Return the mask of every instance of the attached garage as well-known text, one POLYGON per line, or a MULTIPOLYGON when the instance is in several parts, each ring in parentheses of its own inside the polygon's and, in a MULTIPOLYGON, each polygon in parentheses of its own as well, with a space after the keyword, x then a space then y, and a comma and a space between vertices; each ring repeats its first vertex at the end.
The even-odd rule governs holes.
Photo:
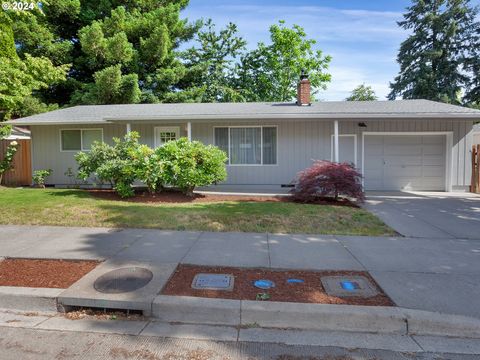
POLYGON ((364 185, 366 190, 406 190, 429 191, 444 191, 449 189, 449 177, 450 169, 447 148, 449 148, 449 133, 364 133, 363 142, 364 174, 364 185))

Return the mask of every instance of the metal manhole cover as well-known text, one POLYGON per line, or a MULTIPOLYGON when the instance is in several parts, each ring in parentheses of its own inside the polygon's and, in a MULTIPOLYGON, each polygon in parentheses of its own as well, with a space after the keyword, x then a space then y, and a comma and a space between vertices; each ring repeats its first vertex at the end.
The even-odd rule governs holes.
POLYGON ((233 290, 234 283, 234 279, 233 275, 229 274, 204 274, 203 273, 195 275, 191 285, 193 289, 216 290, 233 290))
POLYGON ((111 271, 99 277, 94 283, 95 290, 104 293, 109 293, 113 294, 118 293, 122 293, 134 291, 147 285, 153 279, 153 273, 147 269, 139 267, 130 267, 128 268, 123 268, 111 271))

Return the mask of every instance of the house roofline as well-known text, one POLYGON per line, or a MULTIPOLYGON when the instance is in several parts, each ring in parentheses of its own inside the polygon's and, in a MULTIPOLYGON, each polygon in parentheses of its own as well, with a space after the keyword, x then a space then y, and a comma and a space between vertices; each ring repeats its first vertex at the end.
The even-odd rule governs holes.
POLYGON ((94 121, 88 120, 68 120, 64 121, 34 120, 21 119, 4 122, 5 124, 18 125, 73 125, 77 124, 102 125, 115 123, 134 122, 151 122, 160 121, 164 122, 173 121, 211 121, 234 120, 246 121, 257 120, 295 120, 299 119, 306 120, 319 120, 326 121, 335 119, 342 120, 353 120, 364 119, 378 120, 393 119, 400 120, 429 118, 430 119, 452 119, 463 120, 476 119, 480 120, 480 114, 470 113, 414 113, 410 114, 390 113, 366 113, 362 114, 354 113, 341 113, 337 114, 325 113, 320 113, 314 114, 310 113, 308 114, 263 114, 241 115, 214 115, 210 114, 198 115, 162 116, 153 117, 149 116, 115 117, 105 117, 101 120, 94 121))

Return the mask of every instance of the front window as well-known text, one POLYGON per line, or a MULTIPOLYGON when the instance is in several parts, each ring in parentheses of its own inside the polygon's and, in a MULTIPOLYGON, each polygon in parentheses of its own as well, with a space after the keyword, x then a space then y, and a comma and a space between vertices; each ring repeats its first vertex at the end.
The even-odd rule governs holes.
POLYGON ((102 129, 66 129, 61 131, 61 151, 87 151, 91 149, 91 147, 95 141, 103 142, 103 134, 102 129))
POLYGON ((277 127, 263 126, 265 127, 218 127, 214 129, 214 144, 227 153, 230 165, 274 165, 277 161, 277 127))

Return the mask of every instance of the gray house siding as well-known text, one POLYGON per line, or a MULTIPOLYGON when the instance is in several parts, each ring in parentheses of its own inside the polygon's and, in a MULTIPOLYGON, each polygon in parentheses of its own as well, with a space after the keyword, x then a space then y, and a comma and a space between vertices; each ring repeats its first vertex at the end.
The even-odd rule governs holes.
MULTIPOLYGON (((225 184, 232 185, 277 185, 290 183, 297 172, 309 166, 313 159, 331 159, 333 121, 301 121, 293 119, 289 121, 242 122, 241 125, 278 125, 278 146, 277 165, 251 166, 228 166, 228 178, 225 184)), ((468 161, 472 140, 472 130, 473 122, 469 120, 439 120, 435 119, 423 120, 390 120, 369 120, 363 121, 367 127, 358 127, 359 120, 352 121, 344 120, 339 121, 339 134, 355 134, 357 138, 357 167, 361 170, 363 166, 362 161, 362 132, 409 132, 413 133, 426 132, 453 132, 453 147, 447 150, 452 152, 452 188, 462 189, 469 185, 471 174, 471 169, 468 161)), ((224 122, 192 124, 192 137, 206 143, 213 143, 213 130, 215 126, 239 126, 239 122, 224 122)))
MULTIPOLYGON (((314 159, 331 159, 333 121, 323 119, 319 120, 281 119, 277 120, 238 121, 192 122, 192 139, 212 145, 214 126, 244 126, 277 125, 278 152, 276 165, 240 166, 228 166, 228 179, 224 184, 243 186, 276 186, 290 183, 297 172, 309 166, 314 159)), ((472 132, 473 120, 441 119, 430 119, 408 120, 396 119, 376 120, 361 120, 367 127, 358 127, 359 120, 339 120, 339 134, 357 134, 357 168, 362 169, 362 132, 453 132, 452 147, 446 150, 452 154, 452 189, 463 189, 469 185, 471 171, 468 159, 472 141, 472 132)), ((77 166, 74 157, 75 152, 60 152, 60 129, 75 128, 103 128, 104 141, 111 143, 113 137, 122 137, 127 129, 124 124, 110 124, 108 125, 71 125, 45 125, 31 126, 32 136, 32 164, 33 170, 49 168, 53 169, 53 174, 48 180, 48 184, 68 184, 72 181, 64 175, 68 168, 75 170, 77 166)), ((154 146, 154 126, 180 126, 180 136, 186 136, 186 122, 178 123, 171 122, 143 123, 137 121, 132 123, 132 131, 138 131, 141 137, 140 141, 150 146, 154 146)))

